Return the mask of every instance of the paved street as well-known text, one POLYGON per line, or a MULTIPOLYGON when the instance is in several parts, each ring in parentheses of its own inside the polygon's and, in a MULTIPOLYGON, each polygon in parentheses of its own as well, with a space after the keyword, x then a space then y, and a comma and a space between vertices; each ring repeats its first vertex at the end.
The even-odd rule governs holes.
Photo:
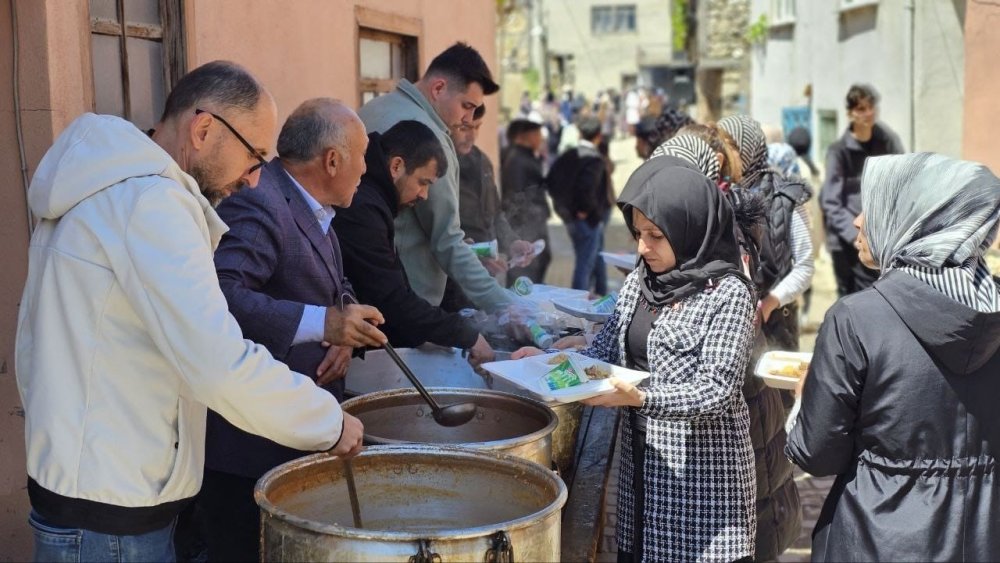
MULTIPOLYGON (((782 562, 797 562, 810 561, 811 534, 823 502, 834 478, 815 478, 796 470, 796 482, 803 505, 803 525, 800 537, 778 560, 782 562)), ((799 340, 802 351, 812 351, 815 339, 815 331, 827 309, 835 300, 836 292, 828 254, 822 253, 817 260, 813 289, 813 303, 805 330, 799 340)), ((548 222, 553 254, 553 261, 545 281, 552 285, 569 286, 573 262, 573 251, 565 229, 560 220, 554 217, 548 222)), ((614 539, 616 522, 618 455, 617 450, 610 477, 606 500, 604 531, 598 550, 597 562, 616 562, 617 546, 614 539)), ((620 192, 630 174, 640 163, 634 152, 634 141, 630 139, 616 140, 611 145, 611 155, 616 164, 614 179, 616 189, 620 192)), ((613 213, 612 220, 606 231, 606 250, 634 252, 634 244, 619 213, 613 213)), ((614 288, 619 287, 625 277, 612 269, 609 274, 609 285, 614 288)))

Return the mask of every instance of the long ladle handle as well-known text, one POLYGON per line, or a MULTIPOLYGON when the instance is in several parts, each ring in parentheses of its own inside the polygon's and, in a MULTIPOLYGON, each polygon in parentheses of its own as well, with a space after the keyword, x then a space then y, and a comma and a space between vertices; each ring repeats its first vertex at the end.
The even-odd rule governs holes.
MULTIPOLYGON (((403 372, 412 384, 431 407, 436 416, 441 412, 441 408, 433 398, 426 390, 415 375, 387 341, 383 344, 383 348, 403 372)), ((341 309, 344 309, 348 301, 354 304, 358 304, 357 300, 349 293, 344 293, 341 297, 341 309)))
POLYGON ((435 413, 440 412, 441 408, 433 398, 427 391, 416 376, 388 342, 383 345, 384 349, 402 371, 425 400, 431 407, 435 413))
POLYGON ((351 459, 343 458, 344 469, 344 473, 347 483, 354 524, 355 528, 362 529, 363 525, 360 513, 360 506, 356 486, 351 459))

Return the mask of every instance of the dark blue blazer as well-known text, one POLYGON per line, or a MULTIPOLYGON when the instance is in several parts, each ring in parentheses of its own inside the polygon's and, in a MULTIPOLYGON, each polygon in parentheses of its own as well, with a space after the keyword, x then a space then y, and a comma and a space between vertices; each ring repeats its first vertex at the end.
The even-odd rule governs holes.
MULTIPOLYGON (((344 292, 354 293, 344 276, 339 244, 333 229, 324 234, 312 210, 276 158, 262 168, 257 188, 246 188, 220 203, 216 211, 231 229, 223 236, 215 255, 216 271, 231 312, 241 327, 244 337, 265 346, 275 358, 288 364, 290 368, 315 379, 315 371, 327 352, 318 342, 291 346, 306 304, 328 306, 336 304, 344 292)), ((310 452, 294 450, 236 428, 210 410, 206 438, 206 468, 257 479, 275 466, 310 452)), ((342 399, 343 379, 326 387, 338 400, 342 399)))

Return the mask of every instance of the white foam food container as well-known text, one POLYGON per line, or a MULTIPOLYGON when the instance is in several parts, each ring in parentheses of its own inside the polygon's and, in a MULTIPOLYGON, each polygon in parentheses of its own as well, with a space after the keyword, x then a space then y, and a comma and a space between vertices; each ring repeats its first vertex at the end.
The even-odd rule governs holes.
POLYGON ((593 379, 568 388, 553 390, 549 388, 545 381, 545 377, 556 365, 547 363, 554 357, 562 353, 568 356, 576 371, 585 379, 584 370, 595 365, 602 367, 611 372, 611 376, 634 385, 649 377, 650 373, 625 368, 594 359, 575 352, 561 351, 563 352, 543 354, 522 359, 485 363, 481 367, 496 376, 511 382, 537 395, 544 401, 552 401, 570 403, 613 392, 614 388, 608 379, 593 379))
POLYGON ((614 306, 617 296, 613 296, 610 301, 599 304, 600 300, 593 300, 577 298, 554 298, 552 301, 553 306, 558 310, 575 317, 581 318, 598 323, 604 323, 610 318, 614 311, 614 306))
MULTIPOLYGON (((811 364, 813 353, 778 351, 771 351, 764 354, 757 362, 754 372, 756 376, 764 380, 765 384, 773 388, 794 390, 800 380, 800 376, 786 375, 777 372, 787 367, 798 368, 803 364, 811 364)), ((802 376, 806 375, 803 370, 802 376)))

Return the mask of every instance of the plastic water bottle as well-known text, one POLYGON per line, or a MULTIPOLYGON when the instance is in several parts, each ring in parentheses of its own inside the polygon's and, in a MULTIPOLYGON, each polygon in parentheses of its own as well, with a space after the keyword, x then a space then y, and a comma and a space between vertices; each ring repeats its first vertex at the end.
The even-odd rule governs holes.
POLYGON ((527 325, 533 341, 536 346, 541 349, 549 349, 555 341, 555 337, 547 332, 539 325, 535 322, 531 322, 527 325))

